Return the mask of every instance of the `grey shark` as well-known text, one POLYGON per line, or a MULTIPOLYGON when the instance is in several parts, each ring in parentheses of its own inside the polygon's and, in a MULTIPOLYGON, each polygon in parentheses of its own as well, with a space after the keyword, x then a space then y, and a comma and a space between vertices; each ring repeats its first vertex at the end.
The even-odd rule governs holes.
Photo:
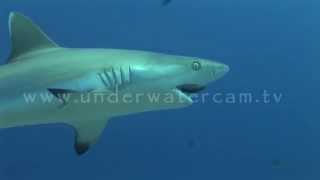
POLYGON ((224 76, 229 70, 228 66, 214 61, 191 57, 178 56, 149 52, 133 50, 107 49, 90 49, 68 48, 61 47, 53 41, 36 25, 28 18, 18 13, 12 12, 9 21, 10 35, 12 43, 12 51, 6 64, 0 66, 0 128, 6 128, 61 123, 72 126, 75 131, 75 142, 74 146, 77 153, 81 155, 87 152, 90 146, 96 143, 107 124, 111 118, 149 111, 163 110, 187 107, 193 104, 191 95, 204 89, 206 85, 224 76), (158 95, 156 101, 149 98, 151 93, 158 95))

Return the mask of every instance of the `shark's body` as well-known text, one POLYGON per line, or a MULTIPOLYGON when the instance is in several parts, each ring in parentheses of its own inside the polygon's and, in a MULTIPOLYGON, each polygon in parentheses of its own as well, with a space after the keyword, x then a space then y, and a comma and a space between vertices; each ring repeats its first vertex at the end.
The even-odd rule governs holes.
POLYGON ((136 113, 157 110, 187 107, 193 103, 188 94, 199 91, 208 83, 220 78, 226 74, 229 69, 226 65, 211 61, 188 57, 174 56, 150 52, 112 49, 76 49, 62 48, 51 40, 36 26, 28 18, 16 13, 11 13, 9 22, 12 45, 12 52, 7 64, 0 66, 0 128, 6 128, 30 125, 64 123, 72 126, 76 131, 75 147, 78 154, 82 154, 88 150, 89 146, 96 142, 110 118, 136 113), (151 102, 148 93, 159 94, 161 98, 156 102, 151 102), (101 100, 96 96, 101 94, 108 98, 101 100), (45 102, 42 97, 49 97, 50 102, 45 102), (117 95, 111 97, 118 97, 117 101, 110 99, 111 95, 117 95), (169 97, 174 98, 174 101, 165 101, 169 97), (34 97, 32 103, 28 97, 34 97))

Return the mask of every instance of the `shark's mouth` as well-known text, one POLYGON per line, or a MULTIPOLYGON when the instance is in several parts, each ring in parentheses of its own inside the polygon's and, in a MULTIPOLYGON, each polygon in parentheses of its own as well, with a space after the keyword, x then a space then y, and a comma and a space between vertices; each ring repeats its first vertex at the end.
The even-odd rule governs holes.
POLYGON ((176 87, 177 89, 186 94, 192 94, 197 93, 205 89, 206 87, 201 85, 195 84, 182 84, 184 85, 180 85, 176 87))

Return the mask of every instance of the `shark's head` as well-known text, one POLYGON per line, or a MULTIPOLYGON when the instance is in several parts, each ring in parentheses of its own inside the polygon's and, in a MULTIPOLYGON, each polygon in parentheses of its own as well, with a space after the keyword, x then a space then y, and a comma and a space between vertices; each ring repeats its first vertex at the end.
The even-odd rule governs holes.
POLYGON ((187 95, 200 92, 205 89, 210 82, 213 82, 223 77, 227 73, 229 72, 229 68, 227 65, 213 61, 196 58, 182 57, 176 57, 178 60, 174 63, 170 65, 169 64, 164 67, 163 70, 167 75, 169 80, 168 84, 170 87, 174 87, 178 90, 187 95))
POLYGON ((135 71, 138 77, 144 85, 142 87, 150 89, 160 89, 164 92, 172 92, 177 97, 179 97, 179 101, 168 106, 163 107, 166 109, 184 107, 192 104, 192 100, 191 95, 199 92, 205 89, 208 84, 215 81, 219 79, 225 75, 229 72, 229 67, 224 64, 210 60, 203 59, 191 57, 164 55, 156 54, 147 59, 143 64, 137 64, 135 71))

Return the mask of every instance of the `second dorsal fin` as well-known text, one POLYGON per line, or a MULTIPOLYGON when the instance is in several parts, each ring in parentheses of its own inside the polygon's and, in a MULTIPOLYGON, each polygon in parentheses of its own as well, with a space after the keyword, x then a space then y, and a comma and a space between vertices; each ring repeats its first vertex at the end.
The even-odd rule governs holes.
POLYGON ((28 18, 19 13, 13 12, 11 13, 10 14, 9 23, 9 27, 10 35, 12 46, 11 54, 9 58, 9 63, 15 61, 16 58, 24 54, 37 50, 41 49, 54 48, 59 46, 54 42, 36 25, 28 18))

